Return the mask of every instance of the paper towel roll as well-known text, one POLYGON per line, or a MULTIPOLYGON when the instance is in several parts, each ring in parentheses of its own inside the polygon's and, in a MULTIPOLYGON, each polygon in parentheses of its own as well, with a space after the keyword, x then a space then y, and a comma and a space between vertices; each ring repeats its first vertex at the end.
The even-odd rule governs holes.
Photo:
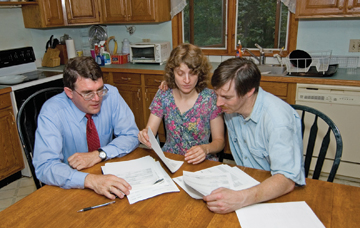
POLYGON ((76 52, 75 47, 74 40, 70 39, 65 41, 66 45, 67 52, 68 58, 69 59, 76 57, 76 52))

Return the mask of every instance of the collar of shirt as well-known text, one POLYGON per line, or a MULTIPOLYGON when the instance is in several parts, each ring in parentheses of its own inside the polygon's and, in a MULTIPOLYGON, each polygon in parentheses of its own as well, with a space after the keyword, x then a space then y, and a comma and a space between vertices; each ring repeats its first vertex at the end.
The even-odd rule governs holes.
POLYGON ((247 121, 251 120, 257 124, 261 116, 261 112, 263 108, 264 91, 260 86, 259 89, 255 103, 252 111, 249 117, 248 117, 244 120, 247 121))

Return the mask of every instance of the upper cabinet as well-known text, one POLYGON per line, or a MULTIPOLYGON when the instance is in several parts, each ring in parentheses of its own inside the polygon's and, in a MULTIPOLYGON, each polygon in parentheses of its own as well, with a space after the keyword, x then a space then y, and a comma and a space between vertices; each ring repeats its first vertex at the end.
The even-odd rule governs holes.
POLYGON ((65 4, 67 17, 67 23, 70 24, 74 24, 93 23, 100 23, 100 16, 98 0, 65 0, 65 4))
POLYGON ((165 0, 102 0, 103 23, 117 23, 121 22, 126 23, 131 23, 162 22, 170 20, 170 1, 165 0))
POLYGON ((168 21, 170 20, 170 0, 38 0, 36 5, 23 5, 22 9, 24 20, 25 28, 38 28, 55 27, 77 25, 94 24, 111 23, 115 24, 128 23, 154 23, 168 21))
POLYGON ((342 17, 360 17, 360 0, 304 0, 300 1, 298 0, 296 10, 296 18, 321 18, 342 17))

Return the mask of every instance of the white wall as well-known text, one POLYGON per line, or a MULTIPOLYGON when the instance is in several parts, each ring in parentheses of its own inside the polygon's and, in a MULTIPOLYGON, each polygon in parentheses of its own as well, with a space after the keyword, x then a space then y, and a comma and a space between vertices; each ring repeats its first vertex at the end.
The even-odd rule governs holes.
POLYGON ((297 44, 297 48, 309 51, 314 50, 332 50, 332 54, 335 55, 356 56, 360 56, 360 52, 354 53, 349 51, 349 45, 350 39, 360 39, 360 19, 348 19, 338 20, 332 19, 330 20, 310 20, 312 21, 303 20, 299 21, 297 44))

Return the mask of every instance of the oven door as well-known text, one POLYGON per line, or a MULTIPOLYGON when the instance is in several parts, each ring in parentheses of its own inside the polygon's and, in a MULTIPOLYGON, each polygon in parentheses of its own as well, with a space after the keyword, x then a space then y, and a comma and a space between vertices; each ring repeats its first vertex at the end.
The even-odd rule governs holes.
POLYGON ((155 62, 155 45, 133 45, 135 46, 130 46, 130 58, 131 62, 155 62))

